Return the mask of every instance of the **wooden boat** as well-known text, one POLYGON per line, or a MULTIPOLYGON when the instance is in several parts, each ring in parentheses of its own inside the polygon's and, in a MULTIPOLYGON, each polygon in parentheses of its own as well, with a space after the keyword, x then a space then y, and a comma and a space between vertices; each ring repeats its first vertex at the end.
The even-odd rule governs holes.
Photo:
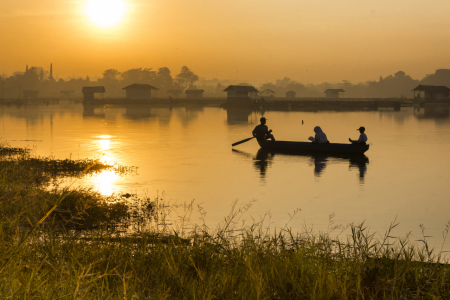
POLYGON ((261 148, 271 150, 293 151, 313 153, 325 153, 348 154, 362 154, 369 149, 369 145, 353 144, 347 144, 335 143, 323 144, 308 142, 279 141, 270 141, 262 142, 258 141, 261 148))

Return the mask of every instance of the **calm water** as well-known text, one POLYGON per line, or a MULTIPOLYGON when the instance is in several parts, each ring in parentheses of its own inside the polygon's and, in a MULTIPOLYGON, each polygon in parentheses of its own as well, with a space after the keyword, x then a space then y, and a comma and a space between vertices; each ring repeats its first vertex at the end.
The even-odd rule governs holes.
MULTIPOLYGON (((268 213, 272 227, 281 227, 290 219, 288 214, 297 209, 302 209, 290 223, 291 228, 300 229, 305 226, 320 230, 327 230, 330 215, 334 214, 334 223, 341 224, 365 221, 372 231, 383 233, 396 218, 400 225, 394 233, 399 236, 411 231, 415 240, 421 238, 420 224, 424 225, 433 245, 441 247, 444 227, 450 219, 450 120, 445 110, 437 113, 418 111, 413 108, 403 108, 399 111, 337 112, 264 112, 276 139, 306 141, 313 133, 313 128, 319 124, 332 142, 345 142, 350 138, 358 138, 357 128, 364 125, 371 146, 365 158, 353 159, 299 155, 269 154, 258 152, 259 147, 254 140, 231 149, 232 143, 249 137, 262 114, 254 112, 234 112, 212 107, 159 107, 141 106, 119 107, 83 107, 82 103, 62 102, 58 104, 44 105, 2 106, 0 127, 2 140, 6 140, 13 146, 35 147, 35 154, 60 158, 96 158, 129 166, 138 166, 138 174, 123 176, 108 172, 79 180, 77 184, 91 187, 105 194, 120 192, 152 197, 164 193, 166 200, 175 203, 194 202, 202 205, 207 213, 206 220, 212 225, 223 218, 230 210, 232 202, 238 199, 241 206, 256 199, 246 216, 247 220, 258 219, 268 213)), ((446 242, 446 249, 450 249, 450 243, 446 242)))

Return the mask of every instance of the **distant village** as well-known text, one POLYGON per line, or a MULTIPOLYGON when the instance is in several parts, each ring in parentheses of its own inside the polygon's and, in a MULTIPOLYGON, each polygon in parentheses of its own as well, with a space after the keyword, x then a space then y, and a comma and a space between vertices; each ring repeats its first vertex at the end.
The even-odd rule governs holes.
POLYGON ((84 78, 57 79, 54 75, 53 65, 51 63, 48 71, 41 67, 25 67, 23 71, 19 71, 9 76, 1 75, 1 100, 10 99, 78 99, 89 100, 109 98, 115 98, 140 100, 159 99, 205 99, 209 98, 281 100, 285 99, 320 98, 330 99, 343 98, 377 98, 422 99, 450 99, 450 69, 439 69, 420 80, 414 79, 401 70, 387 77, 381 77, 376 81, 370 81, 363 83, 352 83, 345 80, 338 83, 303 84, 286 77, 270 83, 265 83, 258 86, 236 80, 221 80, 217 79, 207 80, 200 77, 187 67, 183 66, 178 74, 173 76, 168 68, 164 67, 157 70, 137 68, 121 72, 115 69, 109 69, 104 71, 101 78, 92 81, 88 76, 84 78))

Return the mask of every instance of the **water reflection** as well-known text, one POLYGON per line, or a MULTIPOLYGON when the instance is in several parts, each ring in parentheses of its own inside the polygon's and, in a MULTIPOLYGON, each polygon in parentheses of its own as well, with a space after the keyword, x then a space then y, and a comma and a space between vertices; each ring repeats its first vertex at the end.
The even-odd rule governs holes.
POLYGON ((102 154, 100 160, 104 163, 110 164, 114 164, 115 163, 115 159, 110 150, 111 150, 113 142, 111 140, 112 136, 108 135, 102 135, 93 138, 95 139, 93 143, 95 147, 95 148, 99 150, 98 152, 102 154))
POLYGON ((176 113, 177 111, 177 116, 181 122, 183 126, 187 126, 188 125, 192 122, 198 119, 199 115, 200 112, 201 114, 204 110, 205 109, 201 106, 190 106, 186 107, 183 107, 177 108, 176 113))
POLYGON ((111 170, 105 170, 100 173, 95 175, 91 178, 90 182, 95 188, 97 190, 102 194, 108 196, 116 192, 117 185, 118 179, 119 181, 120 176, 113 171, 111 170))
POLYGON ((104 118, 106 114, 102 113, 96 113, 95 111, 95 107, 96 107, 93 102, 89 101, 84 101, 83 104, 83 117, 89 117, 100 118, 104 118))
POLYGON ((359 156, 354 156, 349 158, 349 163, 350 161, 349 170, 356 169, 359 171, 359 181, 362 185, 364 182, 365 175, 367 171, 367 166, 369 162, 369 160, 367 156, 363 155, 359 156))
POLYGON ((307 159, 309 163, 309 165, 314 167, 314 176, 319 177, 321 176, 329 163, 340 163, 347 162, 349 165, 349 170, 358 170, 358 179, 360 184, 364 184, 364 179, 366 174, 369 161, 368 157, 364 155, 335 155, 313 154, 298 153, 294 152, 269 150, 260 148, 256 154, 256 156, 251 155, 251 154, 234 149, 232 151, 235 153, 253 160, 253 166, 259 173, 262 180, 266 179, 267 172, 273 163, 275 156, 296 158, 300 161, 307 159))
POLYGON ((268 168, 272 163, 273 156, 273 152, 268 151, 261 149, 259 149, 253 162, 255 169, 259 170, 261 178, 265 178, 266 176, 266 172, 268 168))
POLYGON ((146 119, 152 117, 152 110, 150 106, 138 105, 127 105, 126 108, 125 112, 124 117, 130 120, 135 120, 146 119))
POLYGON ((311 158, 312 162, 313 160, 314 168, 314 175, 319 178, 326 167, 327 166, 328 158, 327 156, 319 155, 312 155, 311 158))
POLYGON ((136 105, 130 104, 125 107, 125 114, 123 115, 126 119, 136 121, 144 121, 157 120, 161 124, 165 125, 169 124, 171 119, 172 113, 172 107, 168 106, 160 106, 140 105, 136 105))
POLYGON ((254 110, 248 109, 228 108, 230 109, 226 109, 227 113, 227 124, 231 125, 238 124, 252 124, 256 122, 261 117, 258 115, 264 115, 264 112, 258 112, 254 110))
POLYGON ((423 107, 416 107, 414 110, 414 114, 417 118, 421 119, 430 118, 449 118, 450 114, 450 104, 442 103, 428 103, 423 105, 423 107))

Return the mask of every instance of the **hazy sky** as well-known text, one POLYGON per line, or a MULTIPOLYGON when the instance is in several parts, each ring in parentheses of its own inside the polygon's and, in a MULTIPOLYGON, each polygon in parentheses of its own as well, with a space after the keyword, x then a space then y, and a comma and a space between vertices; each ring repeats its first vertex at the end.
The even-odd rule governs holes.
POLYGON ((212 0, 102 0, 107 3, 121 1, 125 11, 121 18, 110 4, 103 4, 101 0, 0 0, 0 71, 10 75, 14 71, 25 69, 25 65, 48 67, 53 62, 54 74, 60 77, 76 75, 100 75, 105 69, 114 68, 120 71, 138 67, 159 68, 167 65, 175 75, 185 64, 201 77, 245 80, 249 82, 268 82, 286 76, 305 83, 315 83, 324 81, 337 82, 345 79, 354 82, 378 79, 379 75, 386 76, 401 70, 418 79, 438 68, 450 68, 450 0, 212 0), (97 24, 115 21, 119 23, 105 27, 97 24), (99 1, 100 8, 92 7, 93 1, 99 1))

